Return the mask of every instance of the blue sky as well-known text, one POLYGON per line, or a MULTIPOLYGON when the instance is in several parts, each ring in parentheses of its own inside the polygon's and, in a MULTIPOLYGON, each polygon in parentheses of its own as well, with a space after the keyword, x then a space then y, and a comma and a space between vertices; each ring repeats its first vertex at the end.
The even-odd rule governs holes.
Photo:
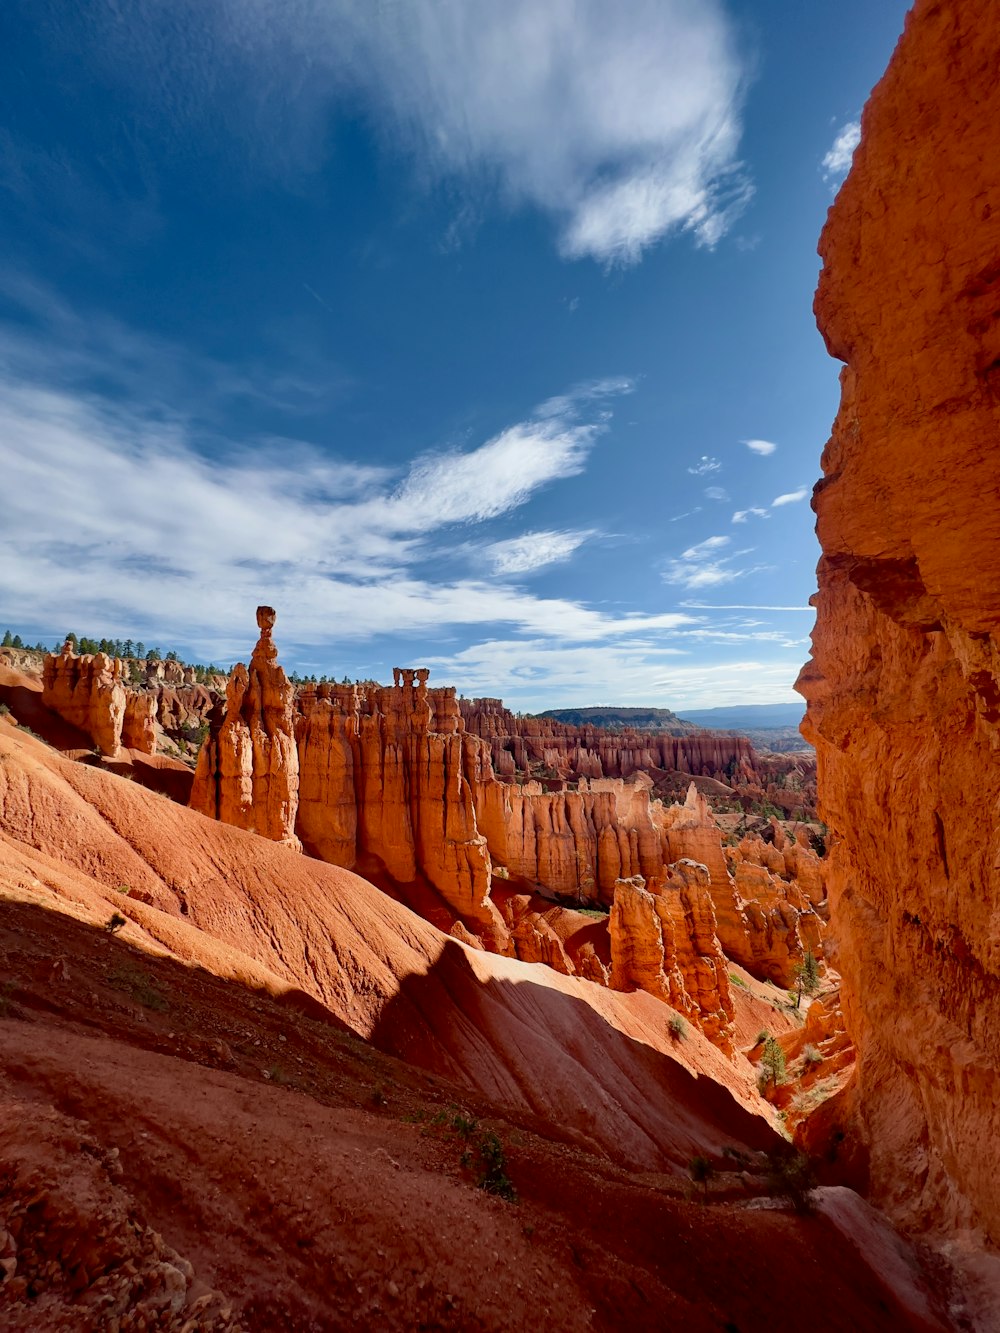
POLYGON ((32 640, 76 633, 133 637, 227 663, 250 652, 257 602, 276 605, 282 661, 298 671, 386 679, 393 664, 429 664, 434 679, 526 709, 600 703, 693 707, 786 700, 808 646, 817 549, 808 497, 837 403, 837 365, 827 357, 811 316, 818 234, 857 137, 852 128, 903 27, 903 0, 846 0, 835 6, 776 0, 137 0, 12 0, 0 19, 0 618, 32 640))

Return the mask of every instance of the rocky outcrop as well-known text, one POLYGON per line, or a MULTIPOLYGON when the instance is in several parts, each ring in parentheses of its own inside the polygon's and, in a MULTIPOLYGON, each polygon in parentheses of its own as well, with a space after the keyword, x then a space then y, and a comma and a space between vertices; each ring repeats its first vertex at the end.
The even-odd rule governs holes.
POLYGON ((275 613, 271 607, 258 607, 257 620, 261 633, 248 667, 238 663, 229 677, 225 714, 199 754, 190 804, 194 810, 293 847, 301 846, 294 832, 298 803, 299 769, 293 718, 294 690, 279 664, 272 635, 275 613))
POLYGON ((44 660, 42 703, 65 720, 90 736, 101 753, 110 757, 118 756, 122 747, 122 735, 126 712, 126 690, 123 680, 123 663, 104 654, 77 656, 68 640, 59 654, 48 654, 44 660))
POLYGON ((502 948, 507 932, 490 898, 491 864, 486 839, 477 826, 473 789, 493 779, 488 750, 477 738, 463 734, 453 689, 428 690, 426 670, 395 669, 393 687, 323 686, 307 689, 301 694, 297 733, 301 772, 298 827, 303 843, 319 857, 349 869, 383 869, 400 885, 426 879, 466 925, 502 948))
POLYGON ((707 868, 695 862, 684 859, 666 870, 664 880, 648 888, 641 875, 617 881, 609 921, 611 948, 610 987, 619 991, 643 990, 658 997, 699 1026, 726 1053, 732 1053, 732 1025, 734 1010, 730 995, 726 960, 718 942, 707 868))
MULTIPOLYGON (((578 779, 574 789, 547 790, 541 781, 502 781, 495 772, 488 740, 469 733, 453 688, 429 689, 427 669, 394 669, 394 684, 306 685, 295 698, 276 660, 269 632, 274 613, 262 609, 262 636, 249 668, 234 668, 225 708, 216 710, 199 762, 191 804, 200 811, 279 840, 299 839, 307 853, 383 883, 443 929, 461 940, 616 988, 643 989, 667 999, 726 1051, 732 1049, 732 1015, 724 950, 757 974, 791 982, 793 966, 821 929, 807 896, 785 881, 787 856, 813 855, 793 842, 785 851, 757 840, 774 867, 759 867, 759 885, 743 870, 742 896, 707 803, 692 783, 683 808, 652 799, 649 777, 578 779), (571 905, 617 911, 611 934, 607 916, 578 913, 571 905), (623 884, 641 882, 642 893, 626 911, 623 884), (649 948, 662 960, 646 972, 634 958, 649 948)), ((748 839, 740 865, 753 862, 748 839)))
POLYGON ((843 361, 842 397, 814 500, 822 552, 813 657, 798 681, 809 706, 805 732, 817 747, 822 811, 834 834, 828 888, 847 1027, 857 1047, 859 1130, 869 1150, 872 1193, 898 1220, 927 1226, 974 1227, 1000 1245, 1000 1136, 996 1133, 1000 1088, 1000 543, 997 502, 1000 485, 1000 269, 997 241, 1000 177, 996 167, 996 127, 1000 117, 1000 17, 990 0, 954 5, 918 0, 887 73, 864 110, 861 145, 823 233, 816 315, 831 354, 843 361))
POLYGON ((815 909, 824 901, 823 863, 806 845, 788 842, 777 824, 782 848, 755 836, 742 838, 735 847, 724 849, 706 800, 692 785, 683 806, 666 807, 663 817, 668 861, 690 858, 706 866, 719 939, 725 954, 758 978, 771 980, 784 987, 791 985, 807 950, 822 958, 823 921, 815 909), (795 876, 801 867, 813 895, 819 895, 815 903, 795 876))

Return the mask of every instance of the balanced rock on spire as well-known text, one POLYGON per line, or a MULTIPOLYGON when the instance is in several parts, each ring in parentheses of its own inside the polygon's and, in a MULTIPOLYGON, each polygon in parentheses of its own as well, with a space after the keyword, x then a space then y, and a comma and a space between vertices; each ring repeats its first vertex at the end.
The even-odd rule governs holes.
POLYGON ((189 806, 201 813, 301 850, 301 845, 295 833, 299 788, 299 763, 294 731, 294 690, 278 660, 272 633, 276 615, 273 607, 259 606, 256 615, 261 633, 248 668, 239 662, 230 674, 224 715, 218 712, 212 719, 210 736, 200 752, 189 806))

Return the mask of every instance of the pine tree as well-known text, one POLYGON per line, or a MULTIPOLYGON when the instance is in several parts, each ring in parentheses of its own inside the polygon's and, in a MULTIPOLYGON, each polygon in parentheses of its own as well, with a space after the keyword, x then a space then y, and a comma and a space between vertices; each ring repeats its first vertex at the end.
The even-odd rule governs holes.
POLYGON ((11 631, 8 629, 5 633, 2 642, 2 647, 13 647, 13 641, 11 631))
POLYGON ((820 989, 821 983, 817 961, 812 952, 808 950, 802 963, 795 968, 796 995, 795 1008, 799 1008, 803 993, 812 996, 820 989))
POLYGON ((11 642, 11 646, 16 649, 21 649, 25 646, 19 635, 14 635, 11 642))
POLYGON ((764 1075, 764 1083, 765 1087, 769 1084, 774 1088, 785 1081, 785 1074, 786 1064, 784 1052, 778 1040, 772 1036, 767 1036, 759 1064, 764 1075))

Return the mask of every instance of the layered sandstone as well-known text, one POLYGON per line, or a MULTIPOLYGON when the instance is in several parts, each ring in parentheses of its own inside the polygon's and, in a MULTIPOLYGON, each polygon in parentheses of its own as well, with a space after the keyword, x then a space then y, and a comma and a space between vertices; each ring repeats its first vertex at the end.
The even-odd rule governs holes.
POLYGON ((915 1224, 979 1228, 992 1243, 1000 1243, 1000 1135, 1000 824, 1000 527, 996 512, 1000 481, 1000 269, 996 232, 1000 209, 995 130, 1000 117, 1000 15, 989 0, 953 5, 917 0, 891 65, 864 112, 861 145, 823 233, 816 314, 831 354, 843 361, 841 402, 814 501, 822 550, 813 656, 798 683, 809 704, 805 733, 817 746, 822 812, 834 835, 829 884, 846 1025, 858 1048, 858 1116, 870 1156, 872 1192, 896 1217, 915 1224))
POLYGON ((729 865, 707 801, 692 782, 684 806, 667 806, 651 796, 653 782, 641 771, 631 778, 581 778, 554 791, 539 781, 502 781, 495 771, 489 741, 468 731, 454 688, 428 688, 428 670, 395 668, 393 684, 312 685, 294 695, 276 662, 269 632, 273 614, 264 608, 263 632, 250 668, 234 668, 225 707, 213 713, 190 804, 204 813, 276 840, 298 839, 311 856, 374 878, 457 939, 618 989, 643 989, 668 1000, 725 1050, 732 1049, 732 1012, 726 976, 726 953, 760 976, 789 984, 807 946, 819 954, 820 923, 807 894, 796 888, 786 858, 810 858, 813 853, 793 842, 784 851, 756 839, 769 867, 754 864, 754 840, 746 840, 737 865, 729 865), (661 961, 647 973, 622 961, 656 936, 661 961), (625 912, 622 884, 641 882, 643 895, 625 912), (569 905, 610 908, 614 919, 586 917, 569 905), (654 910, 638 909, 652 895, 654 910))
POLYGON ((122 734, 126 713, 126 690, 123 678, 123 662, 101 654, 76 656, 72 643, 68 640, 60 653, 47 655, 44 662, 42 702, 67 722, 89 735, 102 754, 111 757, 118 755, 122 747, 122 734))
POLYGON ((393 687, 321 686, 302 691, 297 728, 301 773, 298 814, 298 832, 310 852, 344 868, 369 868, 374 861, 401 885, 425 878, 466 925, 501 948, 507 932, 490 898, 491 864, 486 839, 477 826, 473 789, 493 779, 488 750, 479 740, 463 733, 453 689, 427 690, 428 670, 395 669, 393 687))
POLYGON ((727 1053, 732 1053, 733 1006, 729 991, 727 964, 717 937, 707 868, 695 862, 684 859, 666 870, 664 881, 648 889, 641 875, 617 881, 609 921, 611 948, 610 987, 622 991, 643 990, 663 1000, 699 1026, 710 1039, 727 1053))
POLYGON ((546 780, 576 781, 582 778, 628 778, 637 773, 681 773, 710 778, 725 783, 760 782, 754 749, 746 738, 719 732, 693 731, 680 735, 627 728, 612 730, 588 724, 577 726, 544 717, 516 716, 498 698, 460 699, 459 703, 466 730, 488 741, 496 773, 506 776, 522 773, 546 780))
POLYGON ((203 746, 199 756, 190 802, 192 808, 225 822, 294 847, 300 846, 294 831, 298 802, 299 769, 293 718, 294 691, 278 661, 272 635, 275 613, 271 607, 258 607, 257 620, 261 633, 248 669, 241 663, 234 668, 228 683, 225 718, 203 746))

